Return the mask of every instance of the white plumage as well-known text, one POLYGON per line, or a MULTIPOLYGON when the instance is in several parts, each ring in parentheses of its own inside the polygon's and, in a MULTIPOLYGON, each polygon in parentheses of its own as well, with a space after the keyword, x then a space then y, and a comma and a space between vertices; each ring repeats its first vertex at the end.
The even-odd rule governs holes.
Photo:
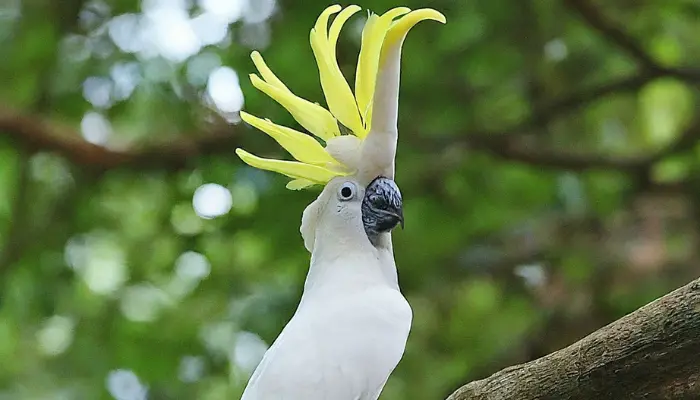
MULTIPOLYGON (((396 270, 390 245, 372 246, 363 229, 360 206, 364 191, 358 184, 356 200, 341 202, 335 196, 337 186, 351 179, 337 178, 327 186, 319 197, 306 211, 302 231, 314 239, 311 265, 299 306, 295 314, 266 354, 253 375, 243 396, 242 400, 320 400, 324 399, 345 400, 372 400, 377 399, 387 379, 402 357, 412 320, 412 312, 407 302, 399 290, 396 270), (310 234, 313 224, 317 228, 310 234)), ((389 243, 388 233, 383 244, 389 243)))
POLYGON ((239 149, 236 153, 251 166, 281 173, 294 179, 287 188, 303 188, 315 183, 325 185, 319 197, 304 210, 300 230, 306 247, 311 253, 311 262, 302 297, 294 315, 264 356, 247 385, 242 400, 376 400, 392 372, 402 358, 412 322, 412 310, 399 289, 390 230, 403 221, 402 199, 398 187, 393 180, 398 133, 397 122, 401 48, 408 31, 421 20, 433 20, 445 23, 445 17, 434 9, 411 10, 399 6, 380 16, 370 15, 363 30, 362 47, 358 70, 364 102, 372 93, 371 102, 362 108, 345 81, 335 59, 335 46, 340 28, 348 17, 361 9, 357 6, 342 7, 335 5, 327 8, 320 16, 311 34, 312 47, 317 60, 322 84, 332 115, 310 102, 297 98, 266 66, 259 54, 253 54, 253 60, 265 81, 255 77, 252 83, 286 107, 300 124, 324 139, 325 147, 301 133, 243 113, 242 118, 274 138, 296 158, 298 162, 263 159, 239 149), (337 121, 350 121, 344 126, 354 126, 353 135, 333 135, 337 121), (339 12, 331 27, 327 30, 329 16, 339 12))

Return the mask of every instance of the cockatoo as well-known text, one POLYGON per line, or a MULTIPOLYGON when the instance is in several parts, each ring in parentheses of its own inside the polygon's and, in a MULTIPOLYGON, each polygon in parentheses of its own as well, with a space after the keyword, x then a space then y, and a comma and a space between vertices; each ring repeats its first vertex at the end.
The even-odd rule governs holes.
POLYGON ((394 180, 401 48, 408 31, 421 20, 446 21, 444 15, 432 9, 411 10, 404 7, 393 8, 382 15, 370 14, 364 26, 353 92, 339 69, 335 54, 338 37, 343 25, 361 7, 332 5, 323 11, 311 31, 310 39, 328 109, 294 95, 267 66, 258 51, 250 55, 260 75, 250 75, 253 85, 283 106, 299 124, 325 144, 302 132, 241 112, 244 121, 272 137, 298 161, 259 158, 239 148, 235 152, 244 162, 253 167, 283 174, 292 178, 286 188, 297 190, 317 185, 323 185, 322 193, 303 211, 300 231, 305 247, 311 254, 310 266, 299 305, 294 315, 265 354, 245 389, 241 400, 374 400, 378 398, 389 376, 402 358, 412 321, 412 310, 399 289, 390 231, 403 222, 402 196, 394 180), (334 20, 328 29, 329 18, 335 14, 334 20))

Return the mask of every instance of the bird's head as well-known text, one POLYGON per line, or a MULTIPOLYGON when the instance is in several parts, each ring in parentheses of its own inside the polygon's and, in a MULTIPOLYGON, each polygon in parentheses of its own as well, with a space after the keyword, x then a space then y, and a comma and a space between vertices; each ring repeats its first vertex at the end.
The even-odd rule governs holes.
POLYGON ((239 148, 235 151, 243 161, 253 167, 279 173, 292 178, 286 188, 297 190, 323 184, 324 189, 316 200, 303 212, 301 231, 305 245, 309 252, 313 250, 319 228, 339 235, 361 233, 376 247, 387 241, 380 240, 399 224, 403 225, 403 211, 400 191, 394 180, 394 165, 398 136, 397 122, 401 50, 407 32, 420 21, 433 20, 445 23, 445 16, 432 9, 411 10, 404 7, 394 8, 381 15, 370 13, 363 29, 361 47, 356 71, 354 93, 341 72, 336 59, 336 45, 342 25, 361 8, 354 5, 344 8, 334 4, 322 12, 310 34, 310 40, 328 109, 298 97, 280 81, 265 63, 259 53, 253 51, 252 59, 262 78, 252 73, 251 81, 255 87, 274 99, 288 111, 300 125, 317 138, 241 111, 241 119, 272 137, 297 160, 293 161, 259 158, 239 148), (329 18, 337 14, 329 28, 329 18))
POLYGON ((302 219, 301 231, 306 247, 311 251, 318 235, 327 235, 336 240, 340 240, 355 245, 367 241, 376 247, 382 245, 381 238, 396 227, 404 225, 402 199, 400 190, 393 180, 385 177, 377 177, 366 186, 355 178, 351 177, 334 177, 325 187, 317 199, 305 209, 302 219))

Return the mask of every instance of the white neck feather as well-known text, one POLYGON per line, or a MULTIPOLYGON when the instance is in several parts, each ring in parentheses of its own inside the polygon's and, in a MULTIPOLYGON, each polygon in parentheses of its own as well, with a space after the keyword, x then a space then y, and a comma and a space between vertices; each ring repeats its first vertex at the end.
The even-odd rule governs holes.
POLYGON ((394 260, 390 234, 384 234, 379 247, 374 247, 366 236, 361 225, 357 229, 343 230, 344 234, 339 235, 337 231, 321 224, 317 228, 310 266, 304 288, 304 298, 322 292, 340 293, 350 291, 360 291, 372 286, 383 285, 398 289, 398 280, 396 266, 394 260))

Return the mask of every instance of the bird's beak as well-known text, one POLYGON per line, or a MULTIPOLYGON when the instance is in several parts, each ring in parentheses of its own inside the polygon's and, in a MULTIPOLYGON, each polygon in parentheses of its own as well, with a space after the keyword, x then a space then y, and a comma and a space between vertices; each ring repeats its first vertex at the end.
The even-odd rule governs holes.
POLYGON ((399 224, 403 230, 405 221, 403 213, 402 198, 399 188, 393 180, 385 177, 379 177, 374 180, 368 185, 362 205, 363 222, 367 233, 370 238, 384 232, 389 232, 399 224))
POLYGON ((381 217, 379 218, 382 231, 389 231, 396 227, 396 226, 400 226, 403 231, 404 227, 404 221, 403 210, 401 204, 396 205, 390 205, 384 210, 380 211, 381 217))
POLYGON ((393 215, 394 217, 398 219, 399 223, 400 226, 403 231, 404 227, 404 220, 403 211, 402 207, 399 207, 395 212, 393 215))

